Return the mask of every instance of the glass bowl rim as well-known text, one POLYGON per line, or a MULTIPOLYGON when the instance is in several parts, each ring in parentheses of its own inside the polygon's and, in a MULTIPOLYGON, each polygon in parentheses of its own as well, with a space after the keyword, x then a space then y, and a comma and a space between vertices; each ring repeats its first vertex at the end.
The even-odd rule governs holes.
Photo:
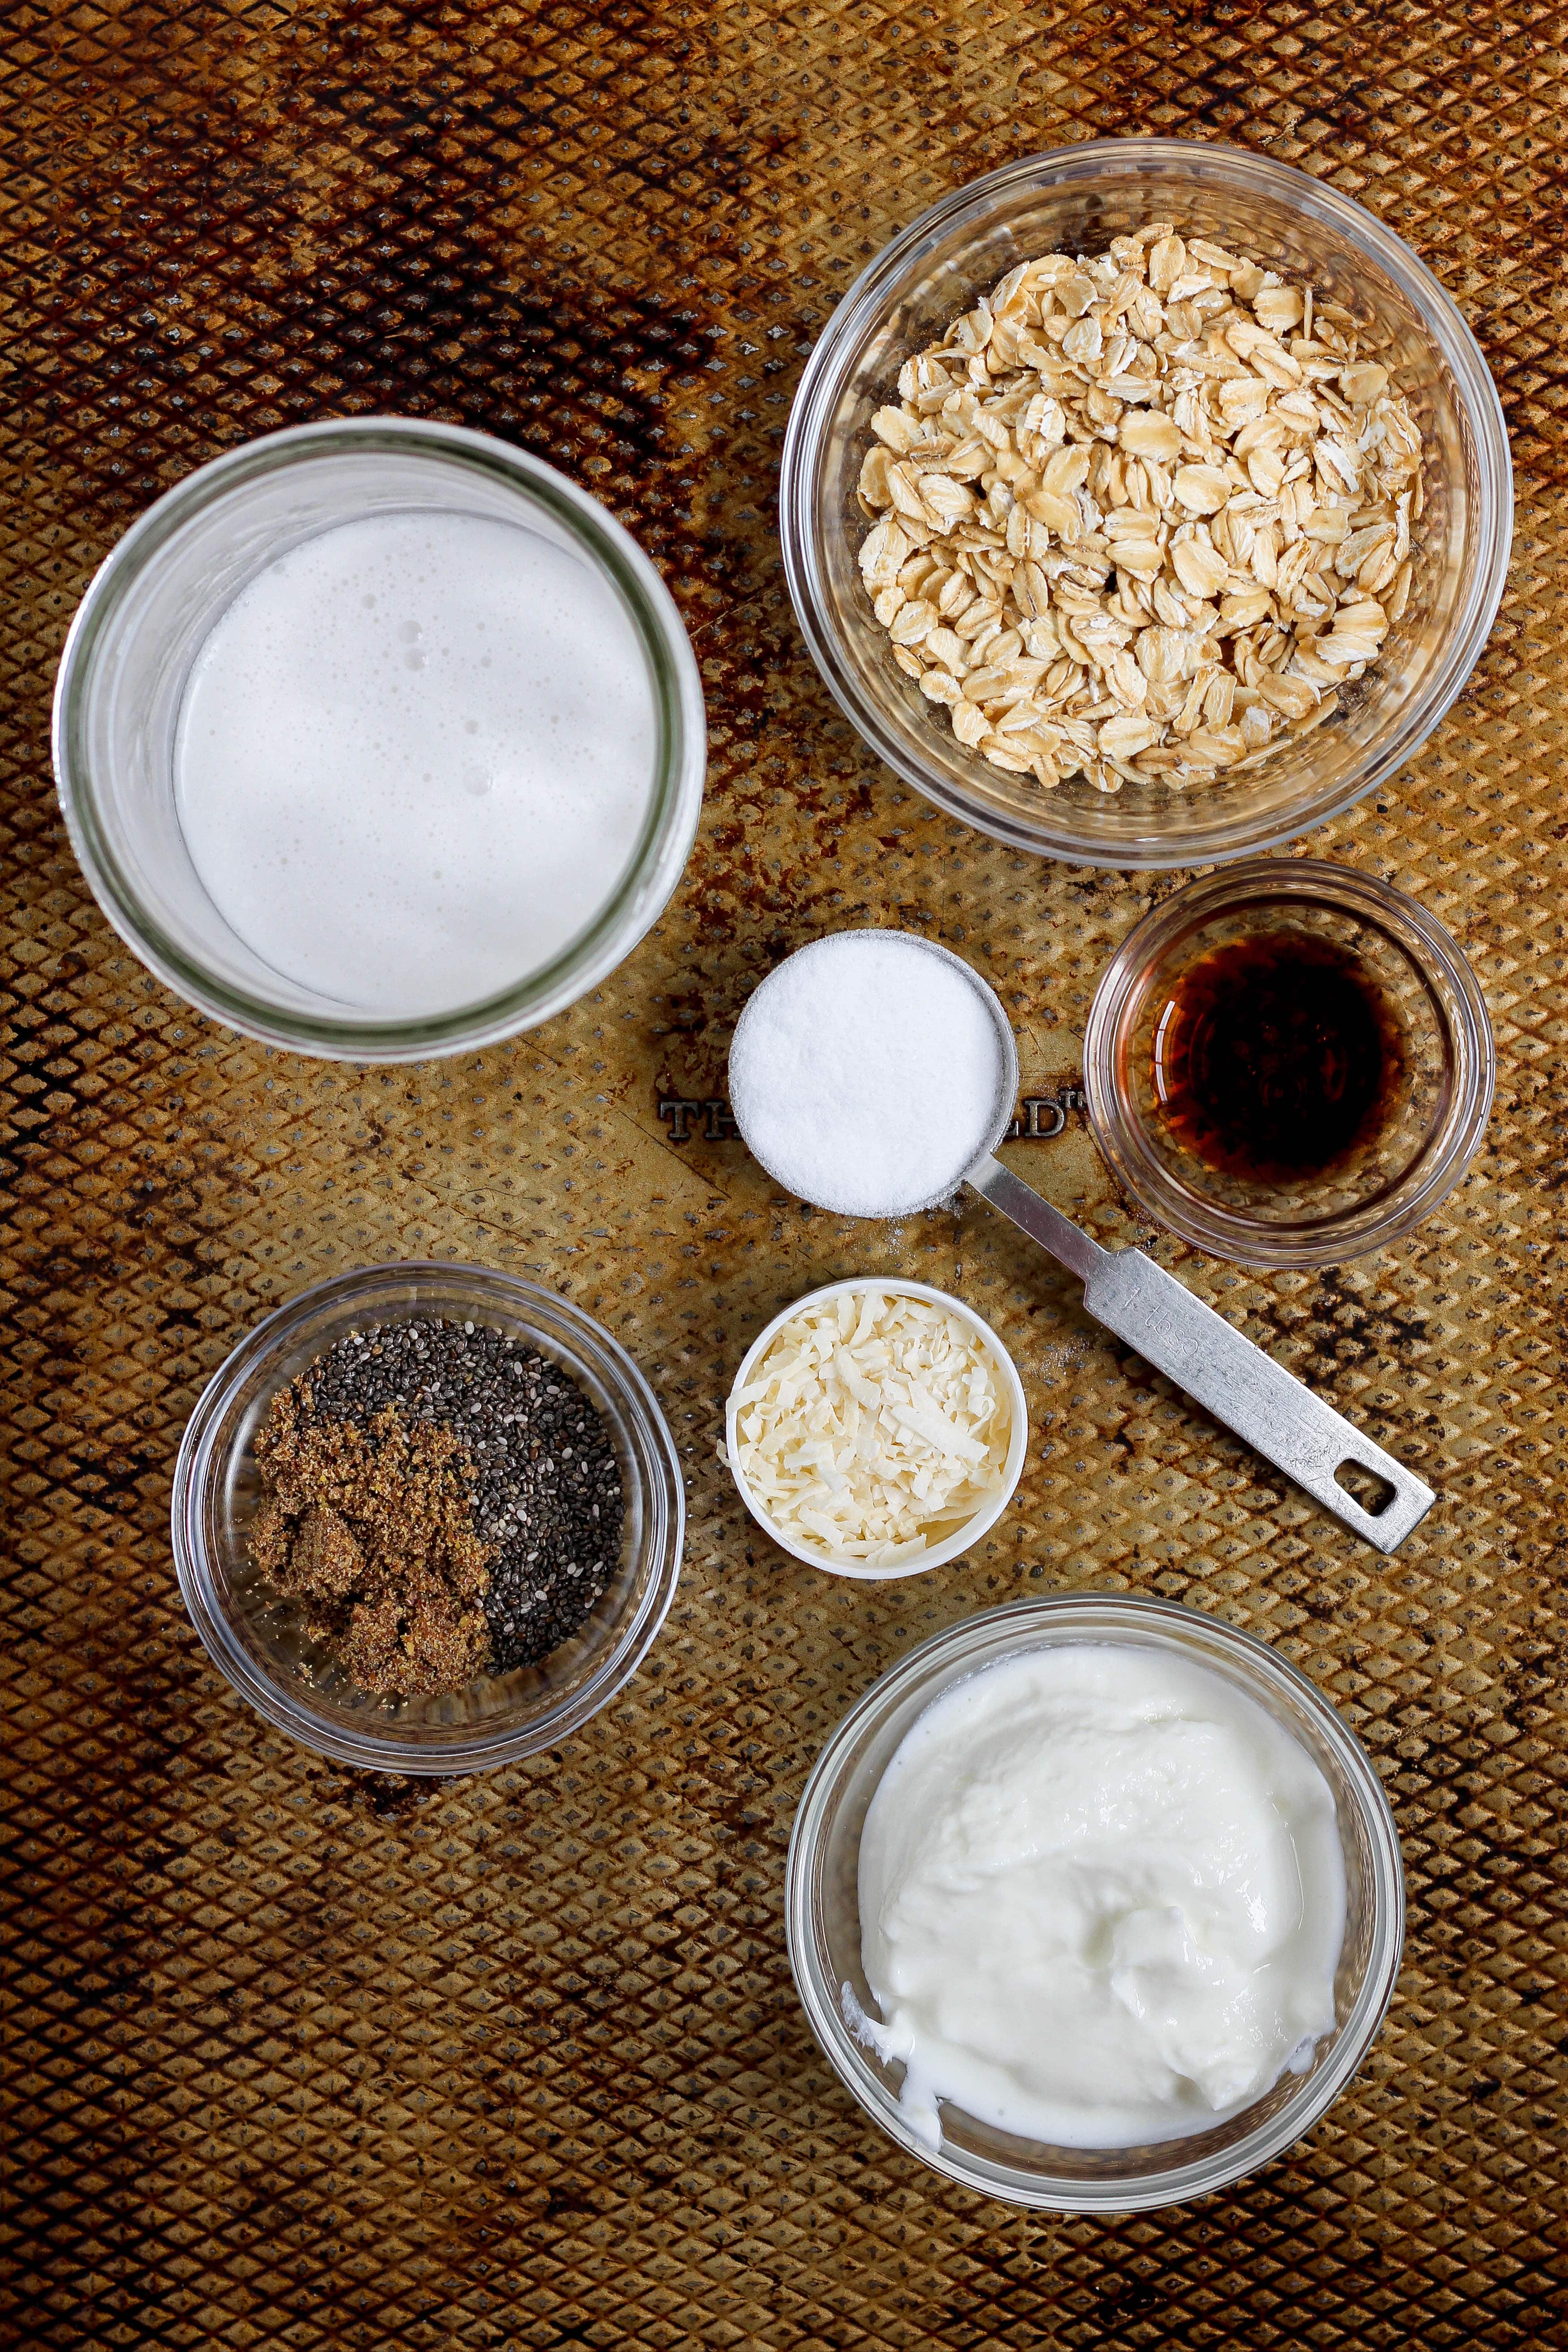
POLYGON ((1404 239, 1365 207, 1311 173, 1222 141, 1111 136, 1036 152, 965 184, 926 209, 882 247, 839 300, 813 346, 791 407, 781 463, 779 511, 782 559, 795 617, 823 682, 862 741, 900 778, 949 815, 1017 850, 1089 867, 1157 871, 1226 861, 1281 846, 1343 813, 1397 772, 1425 742, 1460 694, 1489 637, 1506 586, 1514 505, 1510 448, 1500 395, 1477 339, 1452 297, 1404 239), (860 667, 847 655, 824 583, 818 529, 820 462, 853 359, 906 278, 952 229, 981 225, 994 204, 1021 189, 1138 175, 1178 163, 1324 219, 1397 285, 1448 368, 1470 438, 1478 477, 1475 558, 1468 567, 1457 614, 1447 617, 1447 652, 1424 687, 1390 726, 1381 749, 1371 747, 1333 787, 1260 823, 1216 815, 1173 844, 1153 835, 1099 845, 1048 820, 1055 796, 1044 795, 1041 820, 981 805, 925 761, 861 681, 860 667))
POLYGON ((768 1538, 795 1559, 820 1571, 855 1581, 883 1582, 910 1578, 950 1564, 991 1531, 1005 1512, 1016 1490, 1026 1458, 1029 1429, 1026 1394, 1015 1360, 991 1323, 968 1303, 951 1293, 914 1279, 868 1275, 843 1277, 814 1287, 777 1311, 744 1352, 725 1402, 725 1457, 731 1478, 745 1508, 768 1538), (901 1297, 914 1297, 951 1308, 979 1331, 1003 1372, 1012 1409, 1013 1422, 1000 1494, 930 1552, 905 1567, 874 1568, 833 1562, 807 1550, 782 1530, 752 1494, 750 1483, 735 1464, 734 1428, 737 1393, 784 1324, 804 1309, 846 1292, 875 1289, 901 1297))
POLYGON ((665 1622, 678 1585, 684 1548, 687 1513, 685 1482, 672 1433, 654 1391, 633 1359, 606 1328, 568 1297, 521 1277, 464 1261, 417 1259, 345 1270, 310 1286, 250 1326, 205 1384, 183 1433, 174 1472, 169 1520, 176 1576, 189 1618, 209 1657, 238 1696, 270 1725, 316 1752, 353 1767, 417 1777, 452 1777, 518 1760, 565 1739, 616 1696, 637 1671, 665 1622), (626 1415, 637 1423, 662 1481, 665 1523, 662 1558, 638 1603, 595 1673, 566 1700, 521 1727, 504 1719, 465 1740, 403 1740, 353 1732, 317 1716, 307 1696, 258 1671, 232 1633, 202 1535, 202 1498, 217 1459, 218 1428, 240 1381, 277 1354, 295 1328, 321 1307, 364 1300, 366 1315, 376 1314, 376 1293, 423 1277, 472 1286, 478 1297, 499 1297, 515 1303, 518 1322, 528 1325, 542 1306, 583 1341, 626 1415))
POLYGON ((1389 2008, 1402 1962, 1405 1928, 1405 1894, 1402 1854, 1391 1805, 1369 1753, 1331 1702, 1305 1674, 1258 1637, 1205 1611, 1151 1597, 1096 1588, 1013 1601, 966 1618, 923 1642, 873 1683, 840 1718, 816 1760, 796 1810, 786 1862, 785 1917, 787 1948, 795 1987, 815 2038, 840 2084, 904 2151, 973 2192, 1029 2210, 1108 2214, 1155 2210, 1221 2190, 1279 2155, 1314 2128, 1363 2065, 1389 2008), (825 1984, 811 1928, 812 1890, 826 1810, 858 1738, 942 1664, 954 1668, 931 1688, 928 1705, 963 1677, 963 1659, 987 1643, 994 1630, 1016 1623, 1024 1651, 1029 1628, 1107 1616, 1129 1620, 1130 1640, 1187 1650, 1174 1629, 1197 1624, 1200 1635, 1286 1687, 1313 1718, 1344 1773, 1368 1840, 1373 1929, 1367 1969, 1331 2055, 1274 2116, 1226 2150, 1163 2170, 1100 2183, 994 2167, 1005 2186, 943 2141, 934 2152, 907 2127, 900 2106, 870 2071, 839 2011, 839 1989, 825 1984))
POLYGON ((1497 1084, 1495 1041, 1482 988, 1466 954, 1446 926, 1416 899, 1373 873, 1331 860, 1289 856, 1240 860, 1182 886, 1159 902, 1129 931, 1102 972, 1089 1007, 1083 1048, 1083 1085, 1093 1138, 1114 1178, 1150 1217, 1181 1240, 1231 1263, 1279 1270, 1329 1265, 1369 1255, 1404 1235, 1431 1214, 1463 1180, 1484 1139, 1497 1084), (1118 1040, 1142 980, 1184 934, 1225 913, 1275 900, 1329 903, 1369 924, 1401 949, 1434 996, 1426 959, 1452 992, 1458 1021, 1442 1006, 1453 1054, 1454 1095, 1441 1150, 1417 1155, 1418 1181, 1406 1189, 1404 1180, 1355 1210, 1270 1228, 1216 1202, 1201 1202, 1173 1181, 1141 1140, 1142 1124, 1126 1110, 1117 1080, 1118 1040))
POLYGON ((629 533, 593 495, 546 462, 488 433, 429 419, 371 415, 324 419, 258 436, 195 467, 134 519, 97 567, 74 612, 59 658, 52 705, 51 746, 56 791, 72 848, 100 908, 122 940, 156 977, 200 1012, 265 1044, 323 1058, 391 1064, 479 1049, 531 1028, 588 992, 632 950, 621 931, 648 891, 659 895, 635 935, 639 940, 679 880, 700 819, 706 769, 706 713, 695 655, 679 609, 654 564, 629 533), (489 997, 438 1014, 381 1019, 348 1006, 332 1018, 289 1008, 220 976, 150 914, 104 835, 82 730, 83 698, 99 648, 146 567, 191 517, 208 511, 251 480, 325 455, 398 449, 500 481, 522 503, 544 509, 621 599, 643 649, 658 719, 659 747, 654 788, 636 853, 613 894, 582 930, 539 970, 489 997))

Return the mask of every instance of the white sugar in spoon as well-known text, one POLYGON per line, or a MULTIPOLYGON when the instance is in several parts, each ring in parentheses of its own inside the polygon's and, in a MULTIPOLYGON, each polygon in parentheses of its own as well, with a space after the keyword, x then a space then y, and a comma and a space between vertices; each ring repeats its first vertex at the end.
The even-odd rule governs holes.
POLYGON ((1435 1492, 1139 1250, 1107 1251, 994 1157, 1014 1113, 1020 1076, 1013 1032, 995 992, 960 958, 914 934, 862 929, 831 934, 788 957, 753 992, 738 1023, 730 1055, 730 1104, 742 1136, 765 1171, 788 1190, 832 1213, 888 1220, 933 1207, 967 1183, 1083 1282, 1087 1310, 1368 1542, 1394 1552, 1435 1503, 1435 1492), (1336 1474, 1352 1465, 1373 1473, 1393 1493, 1376 1513, 1357 1503, 1336 1474))

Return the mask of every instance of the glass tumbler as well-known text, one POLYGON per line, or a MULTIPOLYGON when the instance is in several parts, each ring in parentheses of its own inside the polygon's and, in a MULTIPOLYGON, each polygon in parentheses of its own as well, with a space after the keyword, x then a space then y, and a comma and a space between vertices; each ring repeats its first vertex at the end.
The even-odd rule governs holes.
POLYGON ((1261 1643, 1202 1612, 1123 1594, 1089 1591, 1012 1604, 967 1619, 917 1648, 851 1706, 822 1750, 797 1810, 787 1864, 785 1920, 792 1969, 812 2031, 839 2081, 880 2127, 912 2157, 979 2195, 1033 2209, 1110 2215, 1177 2204, 1220 2190, 1278 2156, 1319 2121, 1363 2062, 1387 2008, 1399 1969, 1405 1929, 1404 1880, 1395 1825, 1377 1772, 1354 1735, 1309 1680, 1261 1643), (960 1682, 1012 1656, 1047 1645, 1076 1643, 1152 1649, 1215 1672, 1266 1711, 1312 1758, 1333 1794, 1347 1886, 1346 1925, 1334 1984, 1336 2021, 1300 2074, 1289 2070, 1255 2105, 1205 2133, 1145 2147, 1100 2150, 1050 2146, 1015 2137, 943 2104, 941 2147, 933 2152, 911 2128, 900 2102, 903 2065, 869 2049, 857 2025, 878 2011, 864 1973, 858 1893, 859 1843, 868 1811, 887 1765, 925 1709, 960 1682))
POLYGON ((596 500, 543 463, 482 433, 420 420, 350 419, 289 429, 246 445, 197 469, 139 518, 99 569, 78 610, 62 655, 55 697, 53 747, 58 792, 75 852, 102 911, 132 950, 165 983, 210 1016, 270 1044, 324 1057, 393 1063, 478 1048, 540 1024, 596 986, 632 950, 666 906, 686 862, 700 809, 706 755, 704 705, 698 668, 677 607, 647 557, 596 500), (351 1008, 295 982, 268 964, 234 929, 208 896, 187 851, 176 811, 174 755, 183 697, 195 657, 218 615, 263 568, 324 530, 378 515, 451 512, 518 525, 567 551, 598 573, 625 610, 645 660, 657 731, 652 784, 639 839, 589 923, 537 969, 520 944, 516 980, 484 1001, 408 1016, 351 1008))

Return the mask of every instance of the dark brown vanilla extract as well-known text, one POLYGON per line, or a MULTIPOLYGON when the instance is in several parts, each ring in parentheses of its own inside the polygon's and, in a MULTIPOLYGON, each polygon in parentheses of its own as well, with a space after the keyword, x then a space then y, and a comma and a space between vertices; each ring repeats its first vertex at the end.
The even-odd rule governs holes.
POLYGON ((1226 1175, 1262 1184, 1299 1182, 1342 1160, 1374 1134, 1386 1110, 1400 1064, 1398 1037, 1380 994, 1352 956, 1323 940, 1289 930, 1239 939, 1201 956, 1176 982, 1158 1017, 1152 1046, 1153 1087, 1173 1140, 1226 1175))

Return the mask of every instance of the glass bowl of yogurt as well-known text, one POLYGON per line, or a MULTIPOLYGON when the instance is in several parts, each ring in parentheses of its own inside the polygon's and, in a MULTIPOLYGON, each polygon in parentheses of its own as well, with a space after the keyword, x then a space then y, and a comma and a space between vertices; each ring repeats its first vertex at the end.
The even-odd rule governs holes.
POLYGON ((75 852, 107 919, 158 977, 208 1015, 271 1044, 329 1057, 395 1062, 475 1048, 536 1025, 593 989, 629 953, 666 906, 685 864, 700 813, 707 747, 700 677, 677 607, 647 557, 596 500, 543 463, 487 435, 436 423, 372 417, 293 427, 228 452, 180 482, 133 524, 91 581, 68 633, 56 687, 53 745, 58 790, 75 852))
POLYGON ((1090 2213, 1149 2210, 1215 2192, 1277 2157, 1315 2125, 1362 2064, 1390 2001, 1403 1948, 1405 1902, 1398 1842, 1387 1800, 1366 1752, 1313 1684, 1259 1642, 1209 1616, 1161 1601, 1105 1593, 1051 1596, 982 1613, 926 1643, 866 1693, 829 1739, 801 1799, 787 1863, 786 1928, 795 1981, 816 2037, 851 2095, 910 2154, 979 2193, 1027 2208, 1090 2213))

